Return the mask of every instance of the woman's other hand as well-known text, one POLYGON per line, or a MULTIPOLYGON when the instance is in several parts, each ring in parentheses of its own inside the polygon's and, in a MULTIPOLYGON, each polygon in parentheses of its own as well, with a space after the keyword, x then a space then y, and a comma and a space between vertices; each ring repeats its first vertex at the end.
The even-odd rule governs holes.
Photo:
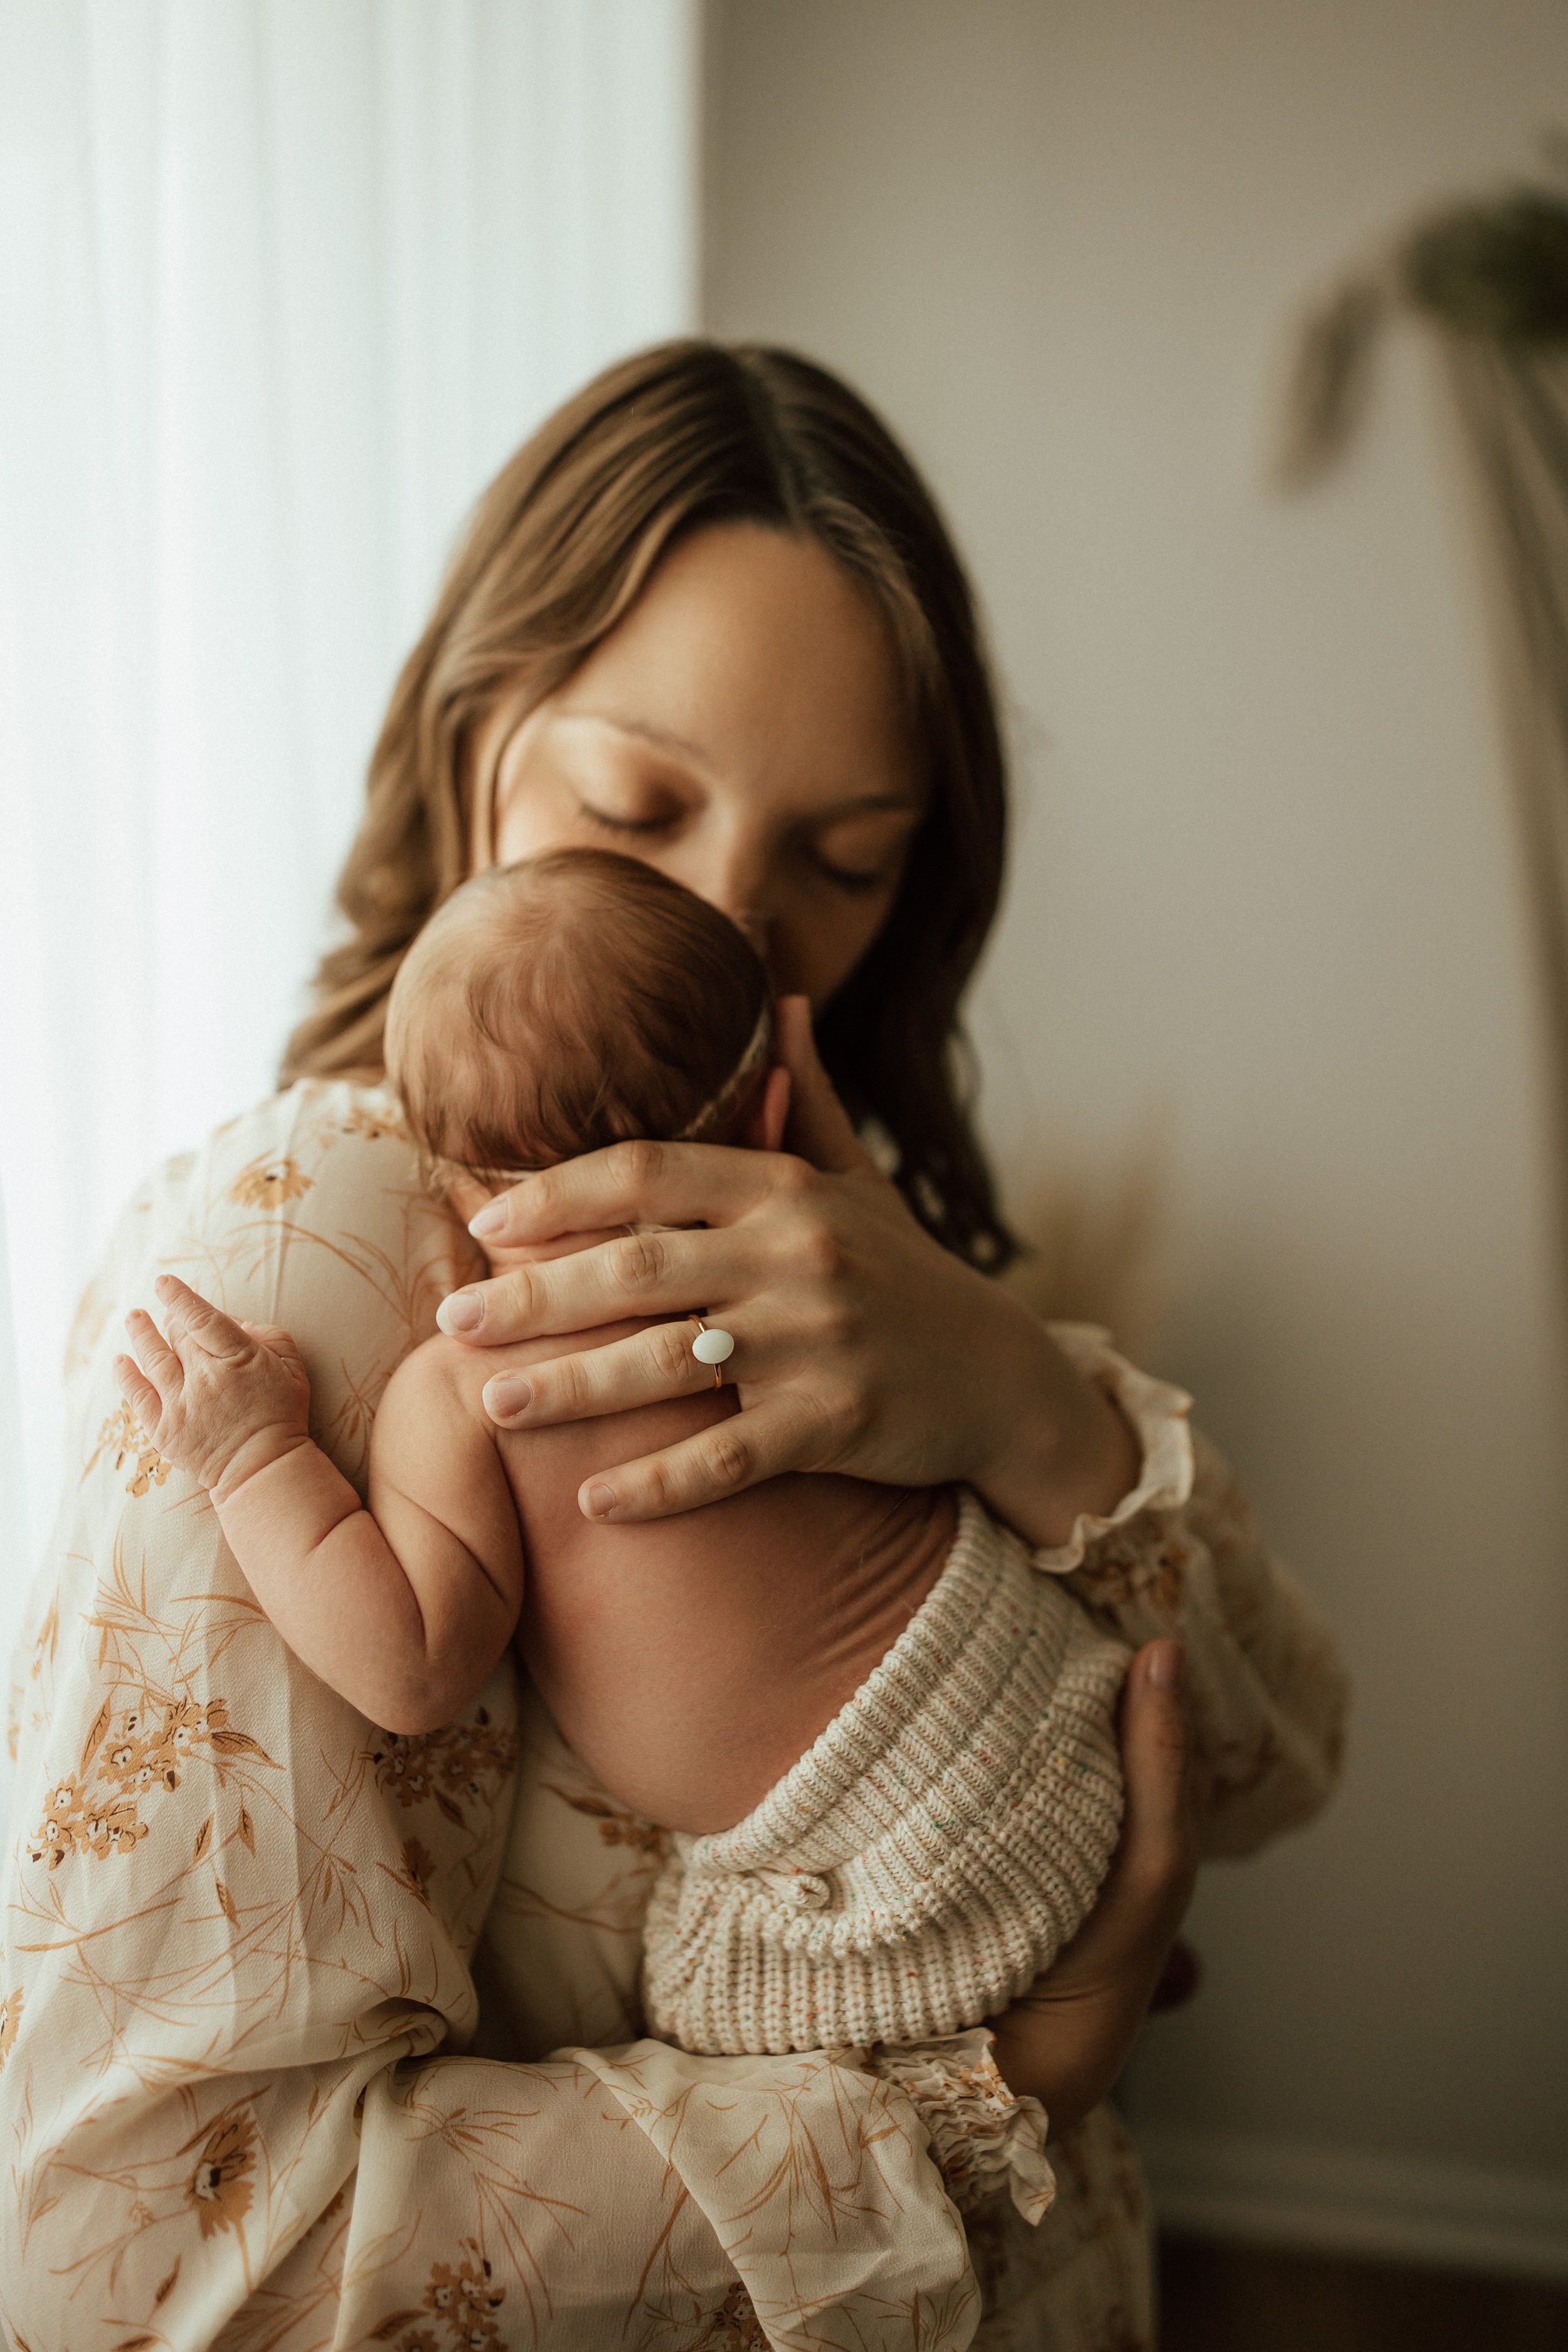
MULTIPOLYGON (((494 1202, 479 1237, 494 1252, 625 1226, 658 1226, 505 1271, 445 1300, 437 1320, 449 1335, 486 1347, 641 1318, 702 1316, 734 1334, 730 1367, 742 1410, 681 1444, 597 1476, 581 1500, 589 1517, 620 1521, 654 1518, 707 1503, 784 1471, 838 1471, 896 1484, 969 1483, 1031 1544, 1065 1541, 1079 1511, 1110 1511, 1136 1480, 1137 1447, 1116 1406, 1069 1363, 1034 1316, 1005 1290, 942 1248, 920 1224, 861 1146, 816 1055, 805 999, 786 997, 780 1005, 780 1053, 793 1081, 786 1152, 641 1142, 615 1147, 530 1177, 494 1202)), ((497 1425, 525 1430, 624 1410, 710 1387, 712 1370, 691 1357, 691 1323, 673 1319, 614 1342, 498 1376, 484 1395, 497 1425)))
POLYGON ((1198 1860, 1195 1792, 1184 1654, 1179 1643, 1164 1638, 1144 1645, 1131 1664, 1122 1702, 1121 1748, 1126 1802, 1121 1839, 1099 1899, 1078 1935, 1047 1972, 993 2024, 996 2064, 1014 2093, 1039 2098, 1054 2135, 1082 2119, 1110 2091, 1125 2063, 1160 1979, 1190 1899, 1198 1860))

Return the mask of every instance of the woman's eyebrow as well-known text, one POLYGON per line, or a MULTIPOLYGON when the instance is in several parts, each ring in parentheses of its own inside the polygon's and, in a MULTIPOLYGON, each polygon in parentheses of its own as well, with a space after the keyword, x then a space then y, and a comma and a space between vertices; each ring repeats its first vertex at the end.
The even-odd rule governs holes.
POLYGON ((709 756, 701 747, 678 733, 645 720, 616 713, 594 710, 563 711, 559 716, 565 721, 580 721, 606 726, 618 732, 630 735, 703 766, 710 764, 709 756))
POLYGON ((910 814, 921 811, 923 803, 917 791, 890 791, 858 795, 814 814, 836 821, 858 814, 910 814))

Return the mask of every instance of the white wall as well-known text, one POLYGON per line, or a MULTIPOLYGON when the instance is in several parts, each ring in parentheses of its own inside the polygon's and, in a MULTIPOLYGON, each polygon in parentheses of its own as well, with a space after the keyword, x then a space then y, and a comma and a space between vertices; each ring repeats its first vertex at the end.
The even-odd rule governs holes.
POLYGON ((987 1124, 1010 1180, 1063 1144, 1110 1156, 1148 1110, 1172 1113, 1181 1303, 1162 1356, 1246 1474, 1282 1550, 1331 1611, 1359 1692, 1347 1785, 1326 1820, 1252 1865, 1210 1873, 1192 1918, 1209 1987, 1193 2011, 1150 2029, 1132 2094, 1173 2207, 1232 2225, 1550 2267, 1549 2239, 1568 2242, 1568 1507, 1562 1444, 1568 1394, 1552 1248, 1543 1054, 1462 510, 1442 466, 1434 371, 1411 330, 1389 354, 1368 432, 1342 476, 1299 503, 1268 493, 1261 461, 1284 329, 1304 292, 1415 208, 1524 171, 1568 81, 1568 16, 1555 0, 714 0, 709 95, 709 325, 795 343, 842 368, 882 407, 935 479, 987 602, 1025 754, 1013 891, 975 1022, 990 1075, 987 1124))

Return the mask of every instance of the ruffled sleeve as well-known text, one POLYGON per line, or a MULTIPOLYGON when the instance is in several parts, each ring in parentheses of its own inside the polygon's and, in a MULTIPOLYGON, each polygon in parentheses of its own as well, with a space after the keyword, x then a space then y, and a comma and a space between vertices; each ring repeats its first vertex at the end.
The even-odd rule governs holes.
POLYGON ((980 2027, 949 2037, 915 2043, 874 2045, 866 2056, 869 2072, 906 2093, 927 2132, 931 2155, 955 2208, 966 2217, 1005 2192, 1025 2221, 1037 2225, 1056 2200, 1057 2181, 1046 2152, 1048 2119, 1037 2099, 1014 2095, 994 2063, 990 2030, 980 2027))
POLYGON ((1147 1512, 1180 1510, 1191 1496, 1194 1480, 1194 1452, 1189 1420, 1193 1400, 1184 1391, 1147 1375, 1113 1350, 1109 1332, 1097 1326, 1058 1322, 1047 1326, 1053 1339, 1081 1373, 1112 1394, 1139 1441, 1142 1458, 1139 1480, 1109 1517, 1080 1512, 1066 1542, 1037 1550, 1033 1562, 1039 1571, 1062 1576, 1078 1570, 1102 1538, 1129 1528, 1147 1512))
POLYGON ((1063 1577, 1100 1625, 1134 1645, 1162 1635, 1179 1635, 1186 1647, 1200 1769, 1207 1793, 1203 1848, 1209 1855, 1241 1854, 1314 1815, 1332 1790, 1341 1763, 1347 1685, 1332 1636, 1302 1590, 1272 1557, 1245 1493, 1220 1453, 1190 1423, 1191 1400, 1184 1391, 1141 1372, 1115 1351, 1105 1330, 1089 1325, 1055 1323, 1051 1334, 1079 1369, 1116 1398, 1140 1442, 1143 1460, 1138 1483, 1107 1517, 1080 1515, 1067 1543, 1036 1552, 1037 1569, 1063 1577))

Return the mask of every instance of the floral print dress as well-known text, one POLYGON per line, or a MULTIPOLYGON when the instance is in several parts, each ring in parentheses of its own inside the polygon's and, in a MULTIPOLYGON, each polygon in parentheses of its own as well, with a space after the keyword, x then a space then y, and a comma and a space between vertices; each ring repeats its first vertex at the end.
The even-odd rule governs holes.
MULTIPOLYGON (((468 1240, 426 1190, 387 1097, 342 1083, 304 1082, 165 1167, 134 1200, 79 1314, 68 1366, 72 1473, 12 1674, 13 1798, 0 1958, 0 2323, 24 2352, 484 2351, 489 2348, 957 2352, 970 2344, 1046 2352, 1135 2352, 1152 2343, 1146 2215, 1134 2156, 1109 2108, 1039 2153, 1038 2114, 1002 2087, 980 2032, 897 2063, 843 2049, 783 2058, 699 2059, 638 2036, 638 1935, 660 1837, 595 1786, 508 1659, 458 1722, 416 1739, 384 1734, 312 1677, 281 1644, 225 1547, 205 1494, 159 1457, 119 1399, 110 1370, 125 1310, 172 1269, 237 1315, 292 1329, 310 1370, 316 1436, 362 1491, 371 1415, 395 1362, 431 1330, 438 1298, 476 1270, 468 1240)), ((1075 1551, 1046 1560, 1125 1638, 1183 1632, 1215 1788, 1212 1843, 1237 1852, 1315 1809, 1332 1781, 1342 1691, 1331 1644, 1298 1592, 1268 1560, 1228 1473, 1201 1441, 1181 1474, 1154 1465, 1112 1522, 1081 1523, 1075 1551)))

